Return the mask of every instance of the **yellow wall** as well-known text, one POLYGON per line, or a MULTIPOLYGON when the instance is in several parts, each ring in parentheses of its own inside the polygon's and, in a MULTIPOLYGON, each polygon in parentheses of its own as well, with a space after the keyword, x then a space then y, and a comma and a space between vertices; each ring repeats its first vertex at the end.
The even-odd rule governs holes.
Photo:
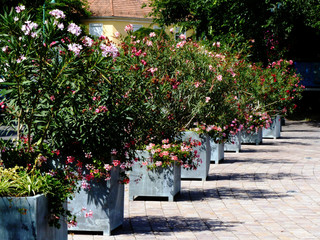
MULTIPOLYGON (((88 30, 89 28, 89 24, 92 23, 96 23, 103 24, 103 35, 107 37, 112 41, 118 43, 118 40, 114 37, 114 33, 118 32, 122 35, 120 36, 125 36, 127 35, 124 29, 126 25, 131 24, 141 25, 145 27, 153 28, 152 21, 147 19, 138 20, 126 19, 88 19, 83 22, 83 23, 88 26, 88 30)), ((191 36, 193 32, 190 30, 188 31, 187 32, 187 36, 191 36)), ((170 30, 171 26, 166 29, 167 34, 170 35, 170 30)))

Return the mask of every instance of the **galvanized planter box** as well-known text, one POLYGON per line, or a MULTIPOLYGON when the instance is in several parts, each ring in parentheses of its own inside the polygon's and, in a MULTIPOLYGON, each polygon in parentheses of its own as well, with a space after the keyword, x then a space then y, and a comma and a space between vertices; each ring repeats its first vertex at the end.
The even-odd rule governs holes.
POLYGON ((241 144, 254 144, 258 145, 262 143, 262 128, 259 128, 257 132, 253 132, 247 133, 247 131, 243 130, 240 135, 241 137, 241 144))
MULTIPOLYGON (((169 201, 174 201, 174 197, 180 192, 181 188, 181 165, 175 164, 171 167, 167 167, 165 168, 160 166, 153 170, 148 170, 146 166, 141 166, 140 162, 136 162, 133 166, 130 173, 129 194, 129 199, 133 201, 135 197, 167 197, 169 201)), ((146 158, 150 157, 149 151, 137 151, 138 157, 142 157, 146 158)))
POLYGON ((91 189, 83 189, 78 193, 76 193, 74 198, 68 203, 68 208, 77 218, 77 225, 75 226, 69 227, 69 231, 75 232, 78 231, 88 231, 101 232, 105 235, 110 235, 112 230, 116 229, 123 224, 124 214, 124 185, 119 182, 119 167, 114 167, 111 171, 111 179, 107 181, 102 179, 98 181, 94 180, 90 185, 91 189), (85 215, 92 211, 92 216, 85 215))
POLYGON ((231 136, 230 140, 229 141, 224 143, 224 151, 227 152, 234 152, 239 153, 241 150, 241 146, 240 133, 241 135, 240 131, 236 134, 231 136))
POLYGON ((219 164, 220 162, 224 160, 224 143, 217 143, 212 139, 210 139, 211 153, 211 162, 216 163, 214 164, 219 164))
POLYGON ((199 135, 198 133, 190 131, 187 131, 183 133, 182 141, 183 140, 185 141, 192 137, 193 140, 197 140, 201 142, 201 146, 197 146, 194 150, 197 150, 200 157, 202 161, 196 170, 190 170, 184 169, 182 166, 181 173, 181 178, 184 179, 199 179, 204 181, 207 177, 209 172, 211 156, 211 152, 210 139, 208 135, 199 135))
POLYGON ((0 197, 0 239, 7 240, 35 240, 33 239, 42 240, 67 240, 68 236, 66 221, 61 221, 61 227, 58 229, 54 227, 50 227, 48 223, 48 200, 43 194, 30 197, 0 197))
POLYGON ((269 128, 263 128, 263 130, 262 134, 263 138, 271 138, 276 139, 280 137, 281 127, 281 117, 278 115, 272 118, 272 123, 271 123, 269 128))

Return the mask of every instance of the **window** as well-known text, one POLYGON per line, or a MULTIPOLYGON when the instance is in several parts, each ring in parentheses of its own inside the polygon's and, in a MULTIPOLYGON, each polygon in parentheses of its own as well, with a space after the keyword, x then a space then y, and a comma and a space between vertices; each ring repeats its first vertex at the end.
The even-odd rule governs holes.
POLYGON ((133 24, 133 32, 137 31, 138 30, 143 27, 143 25, 133 24))
POLYGON ((91 35, 101 37, 99 36, 103 35, 103 24, 99 23, 90 23, 89 26, 89 32, 91 35))

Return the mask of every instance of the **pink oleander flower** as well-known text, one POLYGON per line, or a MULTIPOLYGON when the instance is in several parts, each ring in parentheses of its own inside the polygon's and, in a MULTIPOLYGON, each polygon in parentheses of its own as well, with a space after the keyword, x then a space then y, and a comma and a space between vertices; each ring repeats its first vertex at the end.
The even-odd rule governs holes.
POLYGON ((108 164, 105 164, 104 167, 105 170, 110 171, 112 169, 112 165, 108 164))
POLYGON ((133 31, 133 26, 134 25, 130 24, 126 26, 125 27, 124 31, 127 32, 133 31))
POLYGON ((169 152, 167 151, 163 151, 162 154, 164 156, 168 156, 169 154, 169 152))
POLYGON ((162 147, 163 149, 167 149, 171 147, 171 144, 163 144, 162 147))
POLYGON ((67 156, 66 164, 69 164, 74 162, 75 158, 76 157, 71 156, 67 156))
POLYGON ((120 33, 119 32, 115 32, 114 34, 115 38, 119 38, 120 37, 120 33))
POLYGON ((59 18, 63 19, 65 18, 65 14, 63 13, 64 12, 58 9, 56 9, 51 11, 50 10, 49 14, 57 19, 61 19, 59 18))
POLYGON ((213 46, 215 46, 219 48, 220 46, 220 42, 215 42, 214 41, 213 46))
POLYGON ((169 143, 169 139, 163 139, 162 142, 164 144, 168 144, 169 143))
POLYGON ((23 55, 22 55, 15 61, 18 63, 20 63, 26 59, 27 58, 23 55))
POLYGON ((159 167, 160 166, 162 165, 162 162, 160 161, 156 161, 155 165, 159 167))
POLYGON ((102 44, 101 43, 100 48, 102 51, 102 55, 103 57, 112 56, 114 58, 116 58, 119 54, 119 52, 117 48, 112 43, 110 46, 104 45, 106 44, 102 44))
POLYGON ((64 24, 62 23, 60 23, 57 25, 58 29, 63 30, 64 28, 64 24))
POLYGON ((173 33, 174 32, 174 28, 171 28, 170 31, 170 33, 173 33))
POLYGON ((146 150, 150 150, 156 145, 152 143, 151 143, 150 144, 146 146, 146 150))
POLYGON ((125 169, 127 167, 125 163, 122 163, 120 166, 121 169, 125 169))
POLYGON ((91 188, 89 183, 87 183, 84 179, 81 183, 81 188, 85 190, 90 190, 90 188, 91 188))
POLYGON ((200 83, 199 82, 195 82, 194 84, 197 89, 200 85, 200 83))
POLYGON ((24 25, 21 26, 21 30, 23 31, 25 35, 31 35, 32 30, 36 30, 38 26, 38 24, 30 21, 26 21, 24 25))
POLYGON ((113 165, 116 166, 120 165, 120 161, 118 160, 113 160, 113 165))
POLYGON ((158 68, 151 68, 147 71, 150 71, 152 74, 158 70, 158 68))
POLYGON ((80 27, 74 23, 70 23, 72 24, 69 24, 67 31, 68 31, 73 34, 77 36, 78 36, 80 35, 82 31, 80 27))
POLYGON ((25 10, 25 6, 24 5, 20 5, 20 6, 15 7, 16 12, 19 13, 24 10, 25 10))
POLYGON ((174 155, 172 157, 171 155, 171 160, 176 161, 178 160, 178 157, 174 155))
POLYGON ((210 97, 206 97, 206 100, 205 100, 207 104, 209 102, 211 98, 210 97))
POLYGON ((76 56, 79 55, 81 50, 82 50, 82 46, 80 44, 72 43, 73 44, 68 44, 68 50, 74 52, 76 56))
POLYGON ((83 45, 89 47, 91 47, 92 46, 94 42, 90 37, 86 36, 82 39, 82 41, 83 45))
POLYGON ((176 48, 182 48, 186 43, 186 41, 182 41, 182 42, 177 43, 176 48))
POLYGON ((147 166, 148 164, 149 163, 145 161, 143 162, 142 163, 143 166, 147 166))
POLYGON ((218 81, 222 81, 222 75, 218 75, 217 77, 218 81))
POLYGON ((147 65, 147 62, 143 59, 142 58, 141 62, 143 65, 147 65))
POLYGON ((182 40, 186 39, 186 35, 182 34, 178 37, 182 40))
POLYGON ((89 212, 85 213, 85 218, 89 218, 88 217, 92 218, 93 214, 94 213, 90 210, 89 212))
POLYGON ((153 44, 153 42, 149 40, 147 40, 146 43, 147 46, 152 46, 153 44))
POLYGON ((149 35, 149 37, 155 37, 156 35, 156 33, 155 32, 151 32, 149 35))
POLYGON ((2 51, 5 52, 7 52, 9 48, 8 46, 4 46, 3 48, 2 46, 2 51))

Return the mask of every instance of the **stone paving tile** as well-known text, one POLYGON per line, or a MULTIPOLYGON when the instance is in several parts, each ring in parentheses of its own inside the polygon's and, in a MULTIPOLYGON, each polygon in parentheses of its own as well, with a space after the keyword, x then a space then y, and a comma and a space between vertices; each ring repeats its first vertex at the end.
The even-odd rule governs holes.
POLYGON ((68 240, 129 240, 172 239, 176 240, 225 239, 243 239, 247 240, 256 239, 320 239, 320 124, 303 122, 287 121, 279 139, 263 139, 263 145, 243 145, 241 153, 225 153, 225 160, 219 165, 211 164, 207 181, 191 181, 183 180, 181 194, 177 197, 175 202, 159 201, 128 201, 128 185, 125 189, 125 221, 122 228, 114 231, 112 236, 69 234, 68 240))

